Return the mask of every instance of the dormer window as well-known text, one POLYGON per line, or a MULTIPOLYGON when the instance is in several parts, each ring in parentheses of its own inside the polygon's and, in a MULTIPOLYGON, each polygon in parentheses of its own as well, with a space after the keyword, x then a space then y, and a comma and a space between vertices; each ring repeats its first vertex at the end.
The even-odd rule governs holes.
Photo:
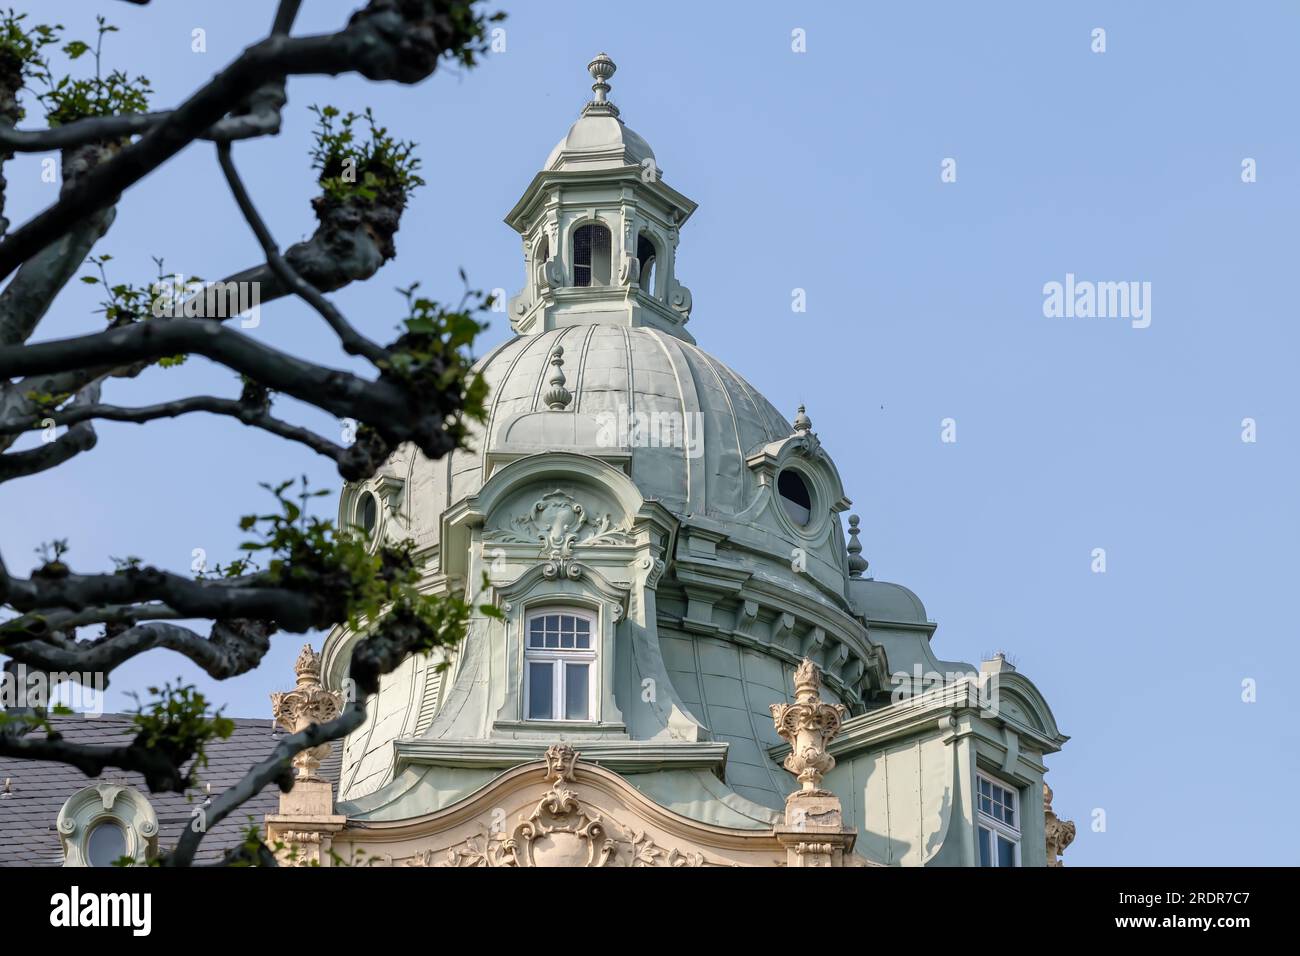
POLYGON ((640 266, 639 273, 639 285, 642 291, 651 295, 655 295, 655 287, 656 249, 654 243, 644 234, 639 234, 637 244, 637 257, 640 266))
POLYGON ((593 668, 596 660, 593 618, 584 611, 549 608, 529 616, 526 621, 525 668, 525 712, 529 720, 587 721, 592 719, 593 668))
POLYGON ((581 226, 574 232, 573 241, 574 285, 578 287, 605 286, 610 285, 611 265, 611 238, 609 230, 603 225, 592 223, 581 226))

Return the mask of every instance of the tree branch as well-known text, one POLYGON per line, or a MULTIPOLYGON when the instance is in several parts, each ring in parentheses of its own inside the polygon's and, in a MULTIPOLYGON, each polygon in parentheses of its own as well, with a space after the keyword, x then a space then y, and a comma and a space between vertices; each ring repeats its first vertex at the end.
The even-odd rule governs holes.
POLYGON ((56 425, 72 426, 84 421, 95 420, 141 423, 197 412, 204 412, 235 418, 245 424, 302 444, 338 463, 342 460, 348 449, 321 437, 308 429, 288 423, 271 415, 267 407, 244 401, 205 396, 198 396, 140 407, 126 407, 104 404, 87 405, 23 418, 0 419, 0 434, 20 433, 39 426, 42 421, 50 420, 56 425))
POLYGON ((354 701, 347 706, 339 717, 327 722, 313 725, 295 734, 282 738, 271 755, 255 766, 235 785, 224 791, 205 812, 205 826, 202 831, 186 828, 173 851, 163 860, 167 866, 186 866, 191 863, 205 833, 272 782, 278 782, 285 793, 291 788, 293 780, 291 762, 294 756, 306 749, 342 738, 365 723, 366 713, 364 706, 354 701))
POLYGON ((219 143, 217 149, 219 162, 236 203, 251 227, 266 256, 268 264, 277 277, 295 294, 310 304, 327 322, 339 338, 345 350, 350 354, 363 355, 375 364, 386 361, 390 357, 385 349, 361 335, 331 303, 315 288, 299 277, 280 254, 272 236, 256 209, 234 166, 229 143, 219 143))
POLYGON ((477 21, 470 9, 473 0, 408 0, 399 6, 391 0, 373 0, 363 9, 353 14, 346 29, 331 35, 297 38, 274 34, 247 49, 211 81, 112 159, 91 170, 55 203, 0 242, 0 280, 9 275, 18 265, 90 214, 116 203, 120 194, 176 154, 268 81, 278 81, 289 75, 359 73, 368 79, 415 83, 431 74, 442 56, 455 51, 477 36, 477 21))
POLYGON ((264 573, 229 579, 192 579, 151 567, 125 569, 115 574, 47 576, 34 575, 29 580, 0 575, 0 600, 23 612, 46 608, 67 608, 75 611, 98 605, 160 601, 186 618, 231 619, 260 619, 273 621, 284 630, 299 633, 333 624, 329 614, 337 611, 337 595, 299 591, 280 587, 264 573))
POLYGON ((131 658, 156 648, 164 648, 182 654, 215 679, 221 680, 248 672, 259 664, 270 647, 270 635, 274 628, 262 621, 214 621, 208 638, 177 624, 158 622, 142 624, 90 641, 55 642, 50 640, 36 639, 5 647, 5 653, 15 661, 49 672, 107 674, 131 658))

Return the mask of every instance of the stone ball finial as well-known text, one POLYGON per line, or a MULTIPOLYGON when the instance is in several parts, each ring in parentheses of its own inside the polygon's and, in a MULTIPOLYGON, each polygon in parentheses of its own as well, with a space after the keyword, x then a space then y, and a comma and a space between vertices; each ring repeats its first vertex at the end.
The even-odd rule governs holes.
POLYGON ((793 428, 795 433, 807 433, 811 431, 812 423, 806 412, 805 406, 801 404, 798 407, 796 416, 793 422, 793 428))
POLYGON ((548 381, 550 387, 542 397, 550 410, 564 411, 573 399, 572 393, 566 388, 566 378, 563 371, 563 357, 564 351, 562 346, 556 345, 552 351, 549 360, 554 369, 548 381))
POLYGON ((860 520, 858 515, 852 513, 849 517, 849 533, 850 539, 847 547, 850 578, 861 578, 863 574, 869 567, 869 562, 861 556, 862 548, 859 538, 860 530, 859 526, 860 520))

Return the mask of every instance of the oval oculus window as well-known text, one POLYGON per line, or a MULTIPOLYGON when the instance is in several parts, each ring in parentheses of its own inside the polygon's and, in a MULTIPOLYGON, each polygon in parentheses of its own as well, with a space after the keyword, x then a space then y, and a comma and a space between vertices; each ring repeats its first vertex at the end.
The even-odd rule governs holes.
POLYGON ((794 470, 783 470, 778 474, 777 489, 783 507, 790 520, 798 526, 805 526, 810 522, 812 507, 812 496, 804 479, 794 470))

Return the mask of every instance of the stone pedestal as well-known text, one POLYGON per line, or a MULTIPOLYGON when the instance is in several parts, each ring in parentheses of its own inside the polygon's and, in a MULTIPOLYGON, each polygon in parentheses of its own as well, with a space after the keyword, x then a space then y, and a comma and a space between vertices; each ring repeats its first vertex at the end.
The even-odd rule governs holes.
POLYGON ((787 799, 784 823, 774 829, 778 841, 787 849, 787 867, 838 867, 847 865, 844 858, 852 852, 857 832, 844 826, 840 799, 827 791, 796 791, 787 799))

